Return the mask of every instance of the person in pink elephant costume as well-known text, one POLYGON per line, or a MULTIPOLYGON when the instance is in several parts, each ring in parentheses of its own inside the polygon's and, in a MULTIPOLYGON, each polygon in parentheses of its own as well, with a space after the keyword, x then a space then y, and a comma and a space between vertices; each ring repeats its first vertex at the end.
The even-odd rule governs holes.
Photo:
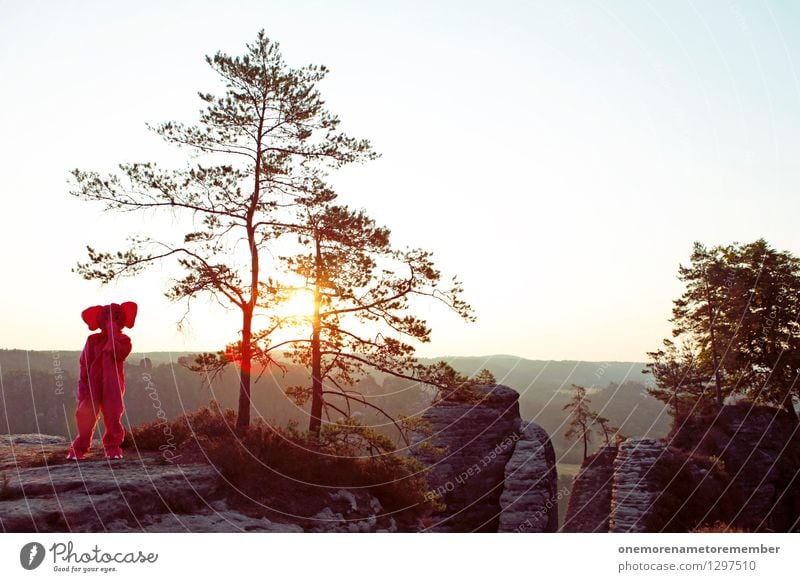
POLYGON ((80 316, 92 332, 100 328, 100 332, 88 336, 80 358, 80 376, 77 389, 77 407, 76 411, 77 435, 72 442, 67 458, 79 460, 84 458, 90 447, 99 415, 102 411, 105 429, 102 440, 107 459, 122 459, 121 445, 125 435, 121 420, 124 409, 123 398, 125 389, 124 362, 132 350, 131 339, 121 331, 124 327, 133 328, 138 309, 137 303, 125 302, 121 304, 112 303, 104 306, 93 306, 84 310, 80 316))

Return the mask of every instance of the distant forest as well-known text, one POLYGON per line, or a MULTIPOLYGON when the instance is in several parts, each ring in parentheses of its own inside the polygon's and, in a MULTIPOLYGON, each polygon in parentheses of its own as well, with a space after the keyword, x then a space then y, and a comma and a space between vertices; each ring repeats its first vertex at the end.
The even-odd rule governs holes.
MULTIPOLYGON (((485 367, 492 372, 499 383, 512 387, 520 393, 521 417, 539 423, 551 434, 559 463, 581 463, 580 446, 566 441, 567 414, 561 409, 568 400, 571 384, 587 386, 592 408, 608 418, 626 434, 659 437, 667 435, 671 420, 663 404, 646 393, 650 376, 643 376, 644 363, 618 362, 535 361, 511 356, 500 356, 446 358, 458 372, 473 374, 485 367)), ((0 350, 0 433, 36 433, 74 435, 75 392, 80 351, 54 351, 0 350)), ((128 427, 154 421, 161 415, 171 419, 185 412, 195 410, 215 398, 225 408, 235 408, 238 400, 238 375, 233 368, 227 369, 209 384, 202 376, 180 365, 191 354, 161 352, 148 354, 132 353, 126 363, 126 411, 122 422, 128 427)), ((286 363, 286 373, 274 367, 264 372, 253 388, 253 413, 276 425, 285 426, 294 421, 303 426, 307 421, 307 410, 298 407, 283 391, 287 387, 310 382, 308 370, 286 363)), ((408 381, 389 376, 369 376, 356 386, 375 404, 395 415, 417 415, 429 405, 433 393, 408 381)), ((393 438, 398 437, 394 428, 380 415, 354 403, 355 416, 363 423, 380 426, 383 433, 393 438)))

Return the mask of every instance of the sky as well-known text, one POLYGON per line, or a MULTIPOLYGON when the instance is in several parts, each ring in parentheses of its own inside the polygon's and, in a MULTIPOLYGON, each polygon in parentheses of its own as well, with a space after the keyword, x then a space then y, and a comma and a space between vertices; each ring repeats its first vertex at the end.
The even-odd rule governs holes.
POLYGON ((346 133, 370 139, 381 159, 341 170, 331 177, 343 202, 366 209, 401 244, 428 248, 445 275, 458 274, 479 319, 471 325, 434 306, 421 308, 433 328, 432 341, 418 349, 423 356, 511 354, 538 360, 641 361, 670 334, 671 301, 681 294, 677 265, 687 262, 694 240, 710 245, 766 238, 774 247, 800 254, 800 163, 800 3, 789 1, 628 1, 360 2, 336 1, 48 2, 0 0, 0 249, 0 348, 80 350, 87 334, 79 313, 90 305, 134 300, 141 308, 132 336, 136 352, 215 350, 234 339, 241 323, 214 303, 197 299, 181 331, 176 326, 187 306, 164 298, 168 277, 178 274, 173 264, 106 286, 82 279, 70 269, 86 258, 86 244, 102 250, 123 249, 125 236, 148 227, 180 229, 182 224, 113 214, 70 196, 70 169, 112 171, 121 162, 154 161, 171 167, 185 164, 184 153, 161 142, 145 125, 169 120, 194 121, 202 105, 196 92, 220 89, 203 56, 219 51, 240 55, 261 29, 278 42, 289 65, 325 64, 331 71, 320 87, 329 109, 340 116, 346 133))

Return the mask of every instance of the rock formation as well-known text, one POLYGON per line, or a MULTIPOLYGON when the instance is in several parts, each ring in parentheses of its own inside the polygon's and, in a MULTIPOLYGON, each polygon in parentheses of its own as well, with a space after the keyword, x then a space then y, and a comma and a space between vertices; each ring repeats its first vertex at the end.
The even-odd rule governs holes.
POLYGON ((585 531, 633 532, 684 531, 719 524, 748 531, 766 531, 787 532, 800 530, 800 432, 784 410, 742 403, 723 407, 718 414, 708 417, 694 417, 684 421, 667 441, 639 438, 628 439, 616 449, 608 448, 587 459, 575 480, 563 529, 570 532, 585 531))
POLYGON ((429 467, 428 478, 431 495, 447 507, 434 516, 429 529, 442 532, 555 531, 557 526, 555 455, 547 433, 536 424, 522 422, 519 413, 519 393, 505 386, 491 385, 480 388, 481 401, 477 403, 443 401, 429 408, 422 417, 431 424, 432 436, 416 439, 416 456, 429 467))
POLYGON ((568 503, 567 513, 562 528, 563 532, 609 532, 609 518, 611 511, 612 490, 614 474, 614 461, 617 455, 617 446, 605 446, 585 461, 579 473, 574 480, 568 503))
POLYGON ((521 436, 517 441, 511 456, 505 467, 504 485, 500 500, 499 532, 555 532, 558 527, 558 509, 555 495, 557 480, 555 453, 548 434, 543 428, 531 422, 520 421, 519 432, 521 436))
POLYGON ((744 529, 783 532, 800 530, 800 426, 796 425, 784 410, 761 406, 750 406, 743 403, 724 407, 714 419, 698 418, 684 423, 676 433, 671 444, 679 449, 718 459, 731 480, 738 497, 734 515, 729 516, 731 524, 744 529))
POLYGON ((630 533, 647 531, 647 517, 654 506, 661 486, 655 478, 654 465, 664 452, 665 444, 655 439, 647 438, 630 438, 620 445, 613 465, 614 475, 612 488, 609 521, 609 531, 617 533, 630 533))

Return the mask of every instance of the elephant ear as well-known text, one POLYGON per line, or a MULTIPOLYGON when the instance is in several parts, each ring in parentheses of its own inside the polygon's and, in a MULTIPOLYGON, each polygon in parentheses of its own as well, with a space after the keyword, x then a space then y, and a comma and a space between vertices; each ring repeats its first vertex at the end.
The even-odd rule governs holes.
POLYGON ((103 306, 96 305, 86 309, 82 312, 81 316, 83 320, 87 325, 91 331, 97 330, 100 327, 98 319, 103 310, 103 306))
POLYGON ((123 316, 124 323, 122 325, 123 327, 132 328, 134 325, 135 321, 138 311, 138 305, 134 302, 123 302, 121 305, 123 316))

